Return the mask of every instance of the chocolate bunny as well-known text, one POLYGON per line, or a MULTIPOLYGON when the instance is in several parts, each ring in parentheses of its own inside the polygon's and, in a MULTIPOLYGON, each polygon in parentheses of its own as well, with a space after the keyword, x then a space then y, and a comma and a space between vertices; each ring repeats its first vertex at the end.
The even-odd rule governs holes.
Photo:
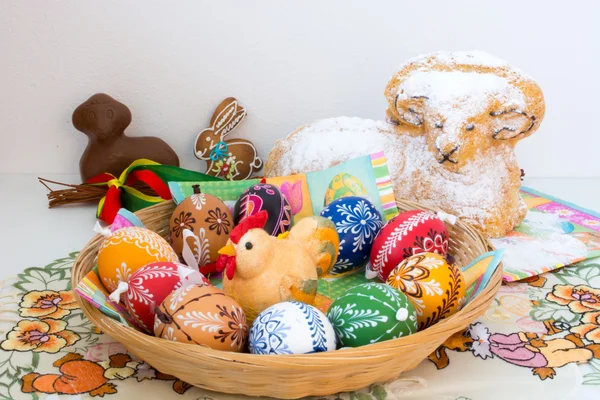
POLYGON ((246 116, 246 110, 240 106, 235 98, 229 97, 222 101, 215 111, 210 122, 210 127, 200 132, 195 141, 195 155, 198 159, 207 161, 207 174, 222 177, 228 180, 244 180, 250 178, 253 173, 261 169, 263 164, 253 143, 247 140, 241 139, 224 140, 226 136, 230 134, 241 122, 246 116))
POLYGON ((72 121, 75 128, 88 136, 88 145, 83 154, 80 161, 80 174, 84 182, 97 175, 107 172, 117 176, 134 161, 142 158, 149 159, 162 164, 179 166, 179 160, 177 155, 167 143, 157 137, 128 137, 123 132, 131 122, 132 115, 128 107, 106 94, 97 92, 73 111, 72 121))

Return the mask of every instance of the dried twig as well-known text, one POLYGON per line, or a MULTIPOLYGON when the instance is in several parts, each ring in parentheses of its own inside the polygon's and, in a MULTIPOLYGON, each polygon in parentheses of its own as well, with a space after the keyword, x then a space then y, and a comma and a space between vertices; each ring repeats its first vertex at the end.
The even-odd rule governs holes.
MULTIPOLYGON (((50 180, 38 177, 39 182, 46 187, 49 191, 47 195, 49 202, 49 208, 52 208, 64 205, 81 203, 98 202, 101 198, 105 196, 109 186, 96 186, 88 184, 69 184, 50 180), (67 187, 64 189, 54 190, 49 184, 67 187)), ((138 182, 132 186, 143 193, 149 195, 157 195, 148 186, 138 182)))
POLYGON ((85 184, 69 184, 53 181, 43 178, 38 177, 39 182, 46 187, 50 191, 47 195, 49 202, 49 208, 57 207, 62 205, 79 203, 96 202, 106 195, 108 188, 107 186, 96 186, 85 184), (67 187, 67 189, 54 190, 49 184, 67 187))

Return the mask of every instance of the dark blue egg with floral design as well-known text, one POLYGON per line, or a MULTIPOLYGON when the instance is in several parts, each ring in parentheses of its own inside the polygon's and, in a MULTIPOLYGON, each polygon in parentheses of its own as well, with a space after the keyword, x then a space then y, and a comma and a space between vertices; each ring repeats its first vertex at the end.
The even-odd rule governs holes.
POLYGON ((352 196, 348 197, 343 197, 333 201, 321 211, 320 215, 329 219, 335 224, 340 240, 340 244, 337 263, 333 266, 330 274, 338 274, 350 271, 355 270, 365 265, 369 257, 372 245, 375 238, 383 226, 383 220, 379 212, 371 201, 361 197, 352 196))
POLYGON ((277 186, 265 183, 253 185, 244 191, 236 203, 234 209, 234 221, 237 226, 244 218, 255 214, 262 210, 266 211, 268 215, 268 219, 264 229, 273 237, 290 230, 292 223, 292 218, 291 207, 288 201, 277 186))

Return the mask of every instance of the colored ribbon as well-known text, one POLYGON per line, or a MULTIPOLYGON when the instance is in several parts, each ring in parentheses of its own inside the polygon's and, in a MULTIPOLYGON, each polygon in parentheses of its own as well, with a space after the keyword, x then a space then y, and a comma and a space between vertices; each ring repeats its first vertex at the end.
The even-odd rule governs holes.
POLYGON ((97 217, 109 224, 113 222, 119 210, 123 208, 133 212, 172 198, 168 185, 168 181, 220 181, 221 179, 209 175, 172 166, 163 165, 147 159, 140 159, 133 162, 128 168, 124 170, 118 178, 111 174, 107 173, 100 174, 88 180, 86 184, 97 186, 108 186, 108 191, 98 204, 97 217), (157 195, 147 195, 131 186, 138 182, 144 183, 157 195))

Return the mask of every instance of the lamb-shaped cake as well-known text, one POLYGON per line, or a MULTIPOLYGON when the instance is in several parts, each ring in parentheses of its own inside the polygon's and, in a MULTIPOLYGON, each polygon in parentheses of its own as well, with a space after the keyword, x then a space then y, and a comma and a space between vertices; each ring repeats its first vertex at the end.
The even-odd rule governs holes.
POLYGON ((385 150, 396 197, 415 201, 455 215, 472 224, 489 237, 503 236, 521 222, 528 211, 519 194, 521 175, 514 152, 515 143, 537 131, 544 116, 545 106, 542 91, 532 79, 506 62, 483 52, 473 51, 450 53, 439 52, 414 58, 405 63, 389 82, 385 91, 387 102, 387 122, 344 117, 323 120, 302 127, 278 142, 270 153, 265 166, 265 176, 271 177, 324 169, 358 156, 385 150))

